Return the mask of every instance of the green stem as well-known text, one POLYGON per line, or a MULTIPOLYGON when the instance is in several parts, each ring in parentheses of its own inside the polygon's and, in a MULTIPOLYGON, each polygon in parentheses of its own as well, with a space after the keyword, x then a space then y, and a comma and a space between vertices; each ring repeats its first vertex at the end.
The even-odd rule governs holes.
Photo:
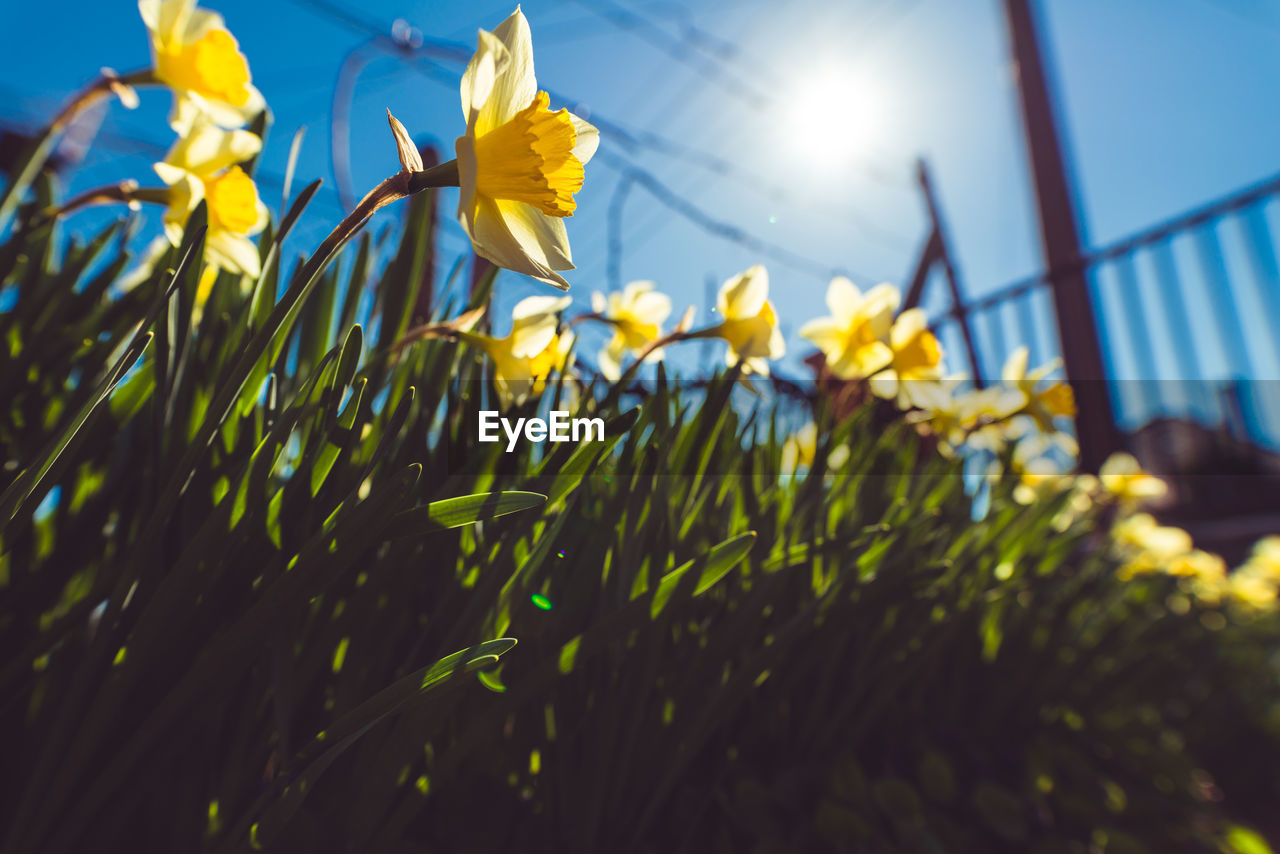
MULTIPOLYGON (((8 850, 37 850, 36 843, 49 831, 60 806, 58 797, 45 798, 50 792, 67 791, 92 748, 93 741, 116 710, 102 703, 102 693, 90 704, 90 693, 103 687, 93 676, 102 674, 110 651, 119 645, 117 625, 128 592, 153 554, 169 518, 165 513, 155 513, 141 533, 108 600, 96 638, 77 671, 74 690, 63 701, 63 709, 42 752, 45 759, 60 766, 56 777, 40 791, 27 790, 18 812, 29 819, 15 825, 10 834, 8 850), (30 843, 18 845, 24 837, 30 843)), ((420 173, 399 172, 376 186, 316 249, 239 357, 209 408, 200 430, 170 474, 156 505, 171 508, 177 506, 217 433, 234 406, 255 367, 279 335, 285 335, 329 262, 379 208, 432 186, 447 186, 448 170, 435 169, 420 173)))

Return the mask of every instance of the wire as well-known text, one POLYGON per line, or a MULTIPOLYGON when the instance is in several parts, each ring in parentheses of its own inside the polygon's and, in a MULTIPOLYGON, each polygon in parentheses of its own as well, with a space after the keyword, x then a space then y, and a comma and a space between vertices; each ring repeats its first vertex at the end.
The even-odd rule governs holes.
MULTIPOLYGON (((743 183, 772 198, 790 204, 802 204, 787 188, 769 181, 719 155, 701 150, 650 131, 631 128, 593 110, 588 118, 604 135, 633 154, 646 149, 743 183)), ((428 77, 442 84, 457 86, 460 76, 434 61, 433 56, 465 64, 470 59, 470 49, 455 42, 420 37, 416 47, 392 36, 386 35, 386 28, 371 20, 343 10, 326 0, 292 0, 292 2, 328 15, 350 27, 363 31, 380 47, 416 67, 428 77)), ((904 236, 892 234, 863 215, 844 206, 830 206, 833 212, 848 219, 870 239, 897 244, 895 250, 912 241, 904 236)), ((906 187, 908 183, 873 168, 865 168, 860 171, 870 179, 892 188, 906 187)), ((578 108, 580 101, 545 85, 544 90, 559 104, 578 108)), ((908 7, 919 0, 907 0, 908 7)))
MULTIPOLYGON (((651 172, 606 150, 597 156, 627 179, 627 187, 613 199, 607 264, 610 276, 620 277, 622 209, 633 183, 641 186, 661 204, 713 236, 744 247, 788 266, 820 277, 852 273, 792 251, 727 222, 719 220, 668 187, 651 172)), ((437 63, 436 58, 462 63, 469 61, 470 49, 453 41, 427 38, 410 28, 411 38, 404 35, 405 22, 396 21, 402 32, 389 36, 378 23, 324 0, 292 0, 295 3, 329 16, 350 28, 364 31, 370 37, 366 45, 374 45, 409 64, 414 70, 433 81, 453 88, 460 84, 460 74, 437 63)), ((785 187, 765 181, 719 156, 677 142, 648 131, 634 130, 592 111, 590 119, 600 132, 633 154, 644 148, 697 165, 715 174, 730 177, 786 202, 792 195, 785 187)), ((558 103, 577 106, 575 100, 544 86, 549 95, 558 103)), ((851 219, 857 227, 874 232, 876 228, 856 214, 851 219)))
POLYGON ((870 277, 861 277, 841 267, 830 265, 816 259, 797 253, 759 237, 735 225, 716 219, 665 185, 652 173, 619 156, 607 151, 599 151, 597 156, 604 164, 618 171, 624 179, 643 188, 659 202, 708 233, 723 240, 737 244, 792 268, 821 277, 829 278, 836 275, 844 275, 869 281, 870 277))
POLYGON ((340 65, 333 89, 330 114, 330 160, 336 188, 344 210, 352 210, 357 202, 351 170, 350 133, 350 116, 355 98, 355 88, 361 73, 374 58, 381 56, 381 52, 375 53, 377 39, 372 37, 348 51, 340 65))
POLYGON ((641 15, 608 0, 575 0, 581 5, 608 21, 620 30, 630 33, 652 45, 686 66, 754 109, 762 110, 768 107, 772 99, 720 63, 701 53, 705 61, 699 63, 691 51, 688 39, 673 39, 666 31, 641 15))

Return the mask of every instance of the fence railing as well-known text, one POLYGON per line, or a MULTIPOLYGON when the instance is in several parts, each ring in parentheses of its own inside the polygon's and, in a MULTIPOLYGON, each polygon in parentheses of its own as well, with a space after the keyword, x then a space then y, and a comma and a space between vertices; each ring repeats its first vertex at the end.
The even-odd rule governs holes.
MULTIPOLYGON (((1280 220, 1280 180, 1278 175, 1114 243, 1090 251, 1079 261, 1087 275, 1106 364, 1108 390, 1117 426, 1128 433, 1161 416, 1192 420, 1211 427, 1226 426, 1243 438, 1265 447, 1280 448, 1280 268, 1275 239, 1280 220)), ((939 318, 936 328, 949 352, 969 355, 963 333, 966 325, 974 343, 969 367, 975 377, 996 378, 1006 357, 1016 346, 1028 345, 1034 362, 1043 362, 1061 353, 1048 271, 930 313, 939 318)), ((943 290, 930 285, 921 295, 926 305, 943 290)))

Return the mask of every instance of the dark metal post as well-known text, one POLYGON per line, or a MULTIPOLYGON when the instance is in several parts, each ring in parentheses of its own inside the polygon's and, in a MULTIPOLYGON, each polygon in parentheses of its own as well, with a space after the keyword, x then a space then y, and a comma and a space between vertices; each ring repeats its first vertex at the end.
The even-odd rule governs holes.
POLYGON ((1049 93, 1030 0, 1003 0, 1010 34, 1012 57, 1015 63, 1024 125, 1038 203, 1044 256, 1054 296, 1055 310, 1066 372, 1076 394, 1079 412, 1076 421, 1082 468, 1094 471, 1118 445, 1102 356, 1082 256, 1072 192, 1067 176, 1057 123, 1049 93))
POLYGON ((952 301, 952 313, 960 327, 975 386, 980 389, 985 387, 978 355, 973 336, 969 311, 951 255, 950 246, 935 197, 927 164, 920 159, 917 163, 917 177, 926 201, 927 209, 932 226, 931 247, 935 247, 936 259, 942 266, 952 301))

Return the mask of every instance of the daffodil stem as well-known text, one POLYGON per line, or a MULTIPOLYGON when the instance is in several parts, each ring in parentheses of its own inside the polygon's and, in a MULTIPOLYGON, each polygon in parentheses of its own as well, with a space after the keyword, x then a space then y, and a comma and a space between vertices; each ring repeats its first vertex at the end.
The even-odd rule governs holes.
POLYGON ((594 312, 578 315, 571 319, 568 324, 568 328, 572 328, 580 323, 591 321, 598 321, 616 327, 620 325, 617 321, 594 312))
POLYGON ((408 194, 414 194, 428 188, 455 187, 460 185, 457 159, 429 168, 424 171, 409 173, 408 194))
POLYGON ((12 178, 0 199, 0 234, 6 230, 23 197, 52 152, 61 131, 84 109, 102 98, 121 93, 134 86, 157 83, 151 68, 121 76, 104 69, 102 74, 68 101, 36 138, 32 140, 23 156, 19 158, 20 165, 12 174, 12 178))
POLYGON ((33 224, 39 225, 50 219, 67 215, 83 208, 98 205, 118 203, 131 204, 143 202, 165 205, 169 203, 171 192, 168 188, 139 188, 133 180, 127 180, 117 183, 92 189, 78 195, 63 204, 46 209, 33 224))

